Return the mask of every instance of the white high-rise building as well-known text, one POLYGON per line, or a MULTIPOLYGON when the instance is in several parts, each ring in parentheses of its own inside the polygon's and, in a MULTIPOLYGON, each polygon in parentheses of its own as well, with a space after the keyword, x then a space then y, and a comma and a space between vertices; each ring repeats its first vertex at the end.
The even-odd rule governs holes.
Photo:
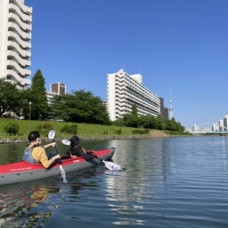
POLYGON ((31 84, 30 75, 31 77, 31 71, 29 68, 31 65, 31 42, 32 20, 32 7, 25 6, 24 0, 0 0, 0 78, 6 79, 13 82, 19 83, 19 87, 25 88, 31 84))
POLYGON ((108 74, 107 77, 107 106, 109 115, 111 120, 114 121, 119 118, 122 118, 123 114, 131 113, 134 103, 137 107, 138 115, 149 115, 156 116, 160 114, 160 100, 158 96, 150 91, 142 85, 142 74, 129 75, 123 70, 121 70, 116 73, 108 74))

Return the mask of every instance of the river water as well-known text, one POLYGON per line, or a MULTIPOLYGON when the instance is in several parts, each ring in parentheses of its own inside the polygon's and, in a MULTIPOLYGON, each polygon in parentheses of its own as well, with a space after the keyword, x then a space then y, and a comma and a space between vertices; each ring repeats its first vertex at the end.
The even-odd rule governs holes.
MULTIPOLYGON (((5 186, 0 186, 0 227, 97 227, 101 228, 116 227, 131 227, 135 226, 146 227, 171 227, 178 228, 189 227, 193 228, 210 227, 228 227, 228 137, 186 137, 119 140, 93 141, 83 141, 83 146, 89 149, 102 149, 113 146, 118 147, 112 161, 121 165, 125 170, 114 173, 101 166, 74 173, 67 174, 68 184, 63 184, 60 176, 21 184, 16 184, 5 186)), ((0 145, 0 164, 20 160, 24 145, 17 144, 15 145, 0 145)), ((58 144, 58 151, 66 151, 66 146, 58 144)))

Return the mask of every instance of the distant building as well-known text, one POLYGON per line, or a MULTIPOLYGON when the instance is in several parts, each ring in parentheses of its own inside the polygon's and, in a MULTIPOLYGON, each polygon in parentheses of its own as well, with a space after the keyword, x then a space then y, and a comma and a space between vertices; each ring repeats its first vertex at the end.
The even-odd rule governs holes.
POLYGON ((224 131, 224 126, 223 119, 222 119, 218 121, 219 131, 224 131))
POLYGON ((161 116, 164 118, 162 119, 169 120, 169 109, 165 107, 164 106, 164 99, 163 98, 159 98, 160 100, 160 110, 161 116))
POLYGON ((50 93, 57 95, 62 95, 66 94, 66 85, 64 83, 58 82, 56 83, 54 83, 50 85, 50 93))
POLYGON ((224 115, 226 116, 223 118, 223 121, 224 131, 227 131, 228 133, 228 115, 224 115))
POLYGON ((215 123, 212 125, 212 131, 216 131, 214 132, 219 131, 219 125, 215 123))
POLYGON ((50 85, 50 92, 48 92, 46 93, 47 99, 49 105, 51 104, 54 96, 57 95, 65 95, 66 93, 66 84, 59 82, 55 83, 54 83, 50 85))
POLYGON ((138 74, 130 75, 123 71, 125 70, 121 70, 116 73, 108 74, 107 77, 107 102, 108 112, 111 120, 114 121, 123 116, 124 114, 131 113, 133 104, 137 105, 137 110, 139 115, 149 115, 156 116, 161 114, 160 100, 158 96, 152 92, 142 85, 142 74, 138 74))
POLYGON ((2 78, 15 83, 18 83, 20 88, 27 88, 31 83, 30 77, 31 75, 31 71, 29 68, 31 65, 31 47, 32 15, 32 8, 25 5, 23 0, 0 0, 0 78, 2 78))

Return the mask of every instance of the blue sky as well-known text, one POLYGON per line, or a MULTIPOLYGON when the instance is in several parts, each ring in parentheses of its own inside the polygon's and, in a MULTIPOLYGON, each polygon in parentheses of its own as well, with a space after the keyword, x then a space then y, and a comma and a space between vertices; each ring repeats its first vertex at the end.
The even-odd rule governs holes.
POLYGON ((228 114, 227 99, 226 94, 228 83, 228 0, 67 0, 63 1, 57 0, 25 0, 25 4, 33 7, 32 58, 32 76, 40 68, 46 81, 46 87, 49 91, 50 84, 56 82, 64 82, 67 86, 67 91, 84 89, 107 101, 106 74, 116 72, 122 68, 129 74, 141 73, 143 77, 143 85, 160 97, 164 98, 165 106, 169 107, 170 91, 171 91, 175 119, 186 127, 192 127, 195 123, 216 122, 228 114))

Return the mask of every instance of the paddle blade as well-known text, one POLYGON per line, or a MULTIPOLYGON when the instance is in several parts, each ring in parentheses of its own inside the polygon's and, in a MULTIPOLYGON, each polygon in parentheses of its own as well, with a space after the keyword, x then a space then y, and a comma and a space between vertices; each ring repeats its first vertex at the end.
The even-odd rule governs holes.
POLYGON ((72 143, 70 141, 66 139, 62 139, 62 143, 65 145, 69 145, 68 146, 72 143))
POLYGON ((105 165, 109 170, 116 171, 121 171, 122 170, 121 166, 115 163, 106 161, 103 161, 105 165))
POLYGON ((48 138, 51 140, 53 140, 55 136, 55 131, 53 130, 51 130, 48 135, 48 138))
POLYGON ((67 181, 65 171, 62 166, 63 165, 58 166, 60 167, 61 175, 63 179, 63 183, 67 183, 67 181))

